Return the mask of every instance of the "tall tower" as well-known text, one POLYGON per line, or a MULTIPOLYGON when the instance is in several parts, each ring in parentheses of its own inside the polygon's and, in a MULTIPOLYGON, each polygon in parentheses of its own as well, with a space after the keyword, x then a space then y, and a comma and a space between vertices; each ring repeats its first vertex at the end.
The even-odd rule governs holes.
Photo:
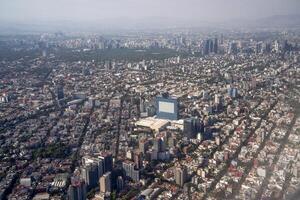
POLYGON ((163 140, 163 138, 154 138, 153 143, 153 149, 158 152, 162 152, 165 151, 165 144, 163 140))
POLYGON ((56 96, 57 100, 60 100, 64 98, 64 91, 63 86, 64 85, 60 84, 56 86, 56 96))
POLYGON ((86 200, 86 186, 85 182, 78 177, 72 177, 71 180, 71 184, 68 189, 68 196, 70 200, 86 200))
POLYGON ((280 49, 279 42, 276 40, 274 44, 274 51, 277 53, 279 53, 280 49))
POLYGON ((216 37, 214 40, 213 52, 216 54, 218 53, 218 40, 216 37))
POLYGON ((113 167, 113 163, 112 156, 110 153, 104 152, 104 154, 103 152, 101 156, 98 157, 101 158, 104 162, 104 170, 103 168, 104 173, 107 172, 108 172, 112 171, 113 167))
POLYGON ((106 193, 107 192, 111 192, 111 172, 108 172, 106 173, 101 177, 99 183, 100 181, 100 192, 106 193))
POLYGON ((204 42, 203 49, 203 53, 204 55, 208 55, 210 52, 210 40, 205 40, 204 42))
POLYGON ((184 121, 184 125, 183 132, 184 136, 188 138, 186 139, 195 139, 198 132, 199 133, 201 129, 201 127, 200 120, 197 118, 188 118, 190 119, 185 119, 184 121))
POLYGON ((117 190, 119 191, 123 190, 124 186, 124 181, 122 177, 123 176, 118 176, 117 181, 117 190))
POLYGON ((182 187, 186 181, 187 179, 187 171, 186 167, 177 167, 175 170, 175 178, 176 184, 180 185, 182 187))

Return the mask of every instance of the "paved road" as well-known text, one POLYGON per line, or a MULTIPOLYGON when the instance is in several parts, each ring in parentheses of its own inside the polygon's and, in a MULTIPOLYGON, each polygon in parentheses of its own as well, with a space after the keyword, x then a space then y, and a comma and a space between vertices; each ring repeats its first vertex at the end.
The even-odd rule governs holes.
POLYGON ((276 165, 279 159, 280 155, 283 150, 285 146, 288 141, 288 138, 296 121, 297 117, 296 115, 295 115, 290 125, 288 130, 283 139, 276 153, 275 152, 275 156, 271 165, 266 171, 266 176, 263 181, 261 186, 255 198, 257 200, 261 199, 264 192, 269 183, 270 178, 272 175, 272 167, 276 165))
POLYGON ((260 145, 256 152, 253 156, 253 157, 246 165, 248 166, 245 169, 243 174, 237 185, 237 188, 234 190, 233 191, 232 195, 229 196, 228 199, 234 199, 236 195, 238 195, 241 188, 248 175, 253 167, 254 163, 255 160, 261 151, 265 146, 266 142, 269 140, 271 135, 273 131, 276 127, 276 126, 274 123, 271 129, 260 145))
MULTIPOLYGON (((233 156, 228 159, 224 167, 219 173, 216 177, 212 182, 210 186, 205 194, 202 199, 207 199, 215 189, 216 186, 224 175, 226 174, 231 163, 231 161, 236 159, 240 153, 243 146, 245 146, 248 144, 249 140, 257 129, 260 127, 262 121, 269 113, 274 107, 277 103, 277 100, 276 102, 271 105, 271 106, 265 113, 262 117, 260 121, 259 121, 254 129, 255 130, 251 130, 250 135, 249 133, 244 141, 242 141, 242 142, 233 155, 233 156)), ((249 126, 249 125, 244 129, 247 130, 249 126)), ((250 118, 249 119, 250 121, 250 118)))

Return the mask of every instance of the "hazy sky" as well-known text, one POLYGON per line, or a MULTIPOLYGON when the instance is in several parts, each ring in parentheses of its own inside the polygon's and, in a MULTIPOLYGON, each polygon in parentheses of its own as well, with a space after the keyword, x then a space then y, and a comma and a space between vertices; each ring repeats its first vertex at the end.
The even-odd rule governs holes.
POLYGON ((251 19, 274 15, 297 14, 300 9, 300 0, 0 0, 0 21, 54 21, 61 20, 84 21, 105 21, 123 19, 127 19, 133 21, 141 21, 145 19, 158 18, 171 19, 176 21, 177 19, 195 21, 224 21, 232 19, 251 19))

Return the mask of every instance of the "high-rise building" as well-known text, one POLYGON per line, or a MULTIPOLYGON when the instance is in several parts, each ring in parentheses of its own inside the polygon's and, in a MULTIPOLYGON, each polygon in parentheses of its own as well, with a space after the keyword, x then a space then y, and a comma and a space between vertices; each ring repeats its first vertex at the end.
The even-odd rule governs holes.
POLYGON ((111 172, 108 172, 106 173, 101 177, 99 181, 100 183, 99 182, 100 186, 100 192, 104 193, 109 192, 113 191, 112 190, 111 181, 111 172))
POLYGON ((139 144, 139 151, 144 154, 146 153, 148 146, 148 142, 145 138, 141 138, 143 139, 140 139, 139 144))
POLYGON ((232 93, 232 97, 235 98, 238 96, 238 89, 237 88, 233 88, 232 93))
POLYGON ((275 53, 279 53, 280 51, 280 45, 278 41, 276 40, 274 44, 274 49, 275 53))
POLYGON ((141 113, 146 112, 145 101, 145 99, 141 97, 140 98, 140 103, 139 108, 141 113))
POLYGON ((228 96, 232 98, 236 98, 238 95, 238 89, 236 88, 229 87, 228 90, 228 96))
POLYGON ((216 55, 218 52, 218 40, 216 37, 214 40, 213 49, 213 51, 216 55))
POLYGON ((238 47, 236 42, 231 42, 228 49, 228 54, 237 54, 238 52, 238 47))
POLYGON ((97 166, 97 169, 98 179, 103 175, 104 171, 104 160, 100 158, 96 157, 92 157, 86 156, 82 158, 82 162, 83 166, 86 166, 90 164, 93 164, 97 166))
POLYGON ((138 182, 140 179, 140 171, 135 167, 135 163, 127 160, 125 160, 122 164, 123 170, 124 168, 125 174, 126 176, 131 178, 134 181, 138 182))
POLYGON ((263 51, 263 42, 258 42, 256 45, 255 53, 257 54, 261 54, 263 51))
POLYGON ((68 189, 68 198, 71 200, 86 200, 86 186, 85 182, 78 177, 72 177, 71 179, 71 183, 68 189))
POLYGON ((158 138, 154 138, 153 141, 153 149, 157 152, 161 152, 165 151, 165 143, 163 139, 164 138, 159 137, 158 138))
POLYGON ((222 95, 216 94, 215 95, 214 106, 214 110, 215 112, 219 112, 222 108, 222 95))
POLYGON ((176 60, 176 64, 179 64, 181 59, 180 60, 180 56, 177 56, 176 60))
POLYGON ((147 115, 148 117, 152 117, 156 114, 157 110, 154 105, 149 105, 146 109, 147 115))
POLYGON ((106 152, 102 153, 99 157, 100 158, 104 161, 104 167, 103 169, 104 173, 111 171, 112 171, 113 167, 113 163, 112 154, 106 152))
POLYGON ((175 178, 176 184, 180 185, 182 187, 187 180, 187 171, 186 167, 177 167, 175 170, 175 178))
POLYGON ((224 36, 225 35, 221 34, 220 44, 223 44, 224 42, 224 36))
POLYGON ((64 98, 64 92, 63 85, 59 84, 58 86, 57 84, 55 91, 56 89, 56 96, 57 100, 60 100, 64 98))
POLYGON ((222 96, 217 94, 215 96, 215 103, 216 105, 220 105, 222 102, 222 96))
POLYGON ((82 177, 85 181, 89 189, 94 187, 97 186, 98 182, 98 177, 99 179, 98 172, 98 167, 96 163, 89 163, 89 164, 83 167, 82 167, 81 171, 81 175, 82 177))
POLYGON ((202 50, 203 55, 208 55, 212 53, 213 53, 217 54, 218 52, 218 39, 216 38, 214 39, 208 39, 204 41, 203 46, 203 52, 202 50))
POLYGON ((177 98, 171 97, 167 94, 164 94, 161 96, 156 97, 157 114, 157 118, 163 119, 174 120, 178 120, 179 118, 179 113, 178 102, 177 98))
POLYGON ((124 186, 124 181, 122 177, 123 176, 118 176, 117 181, 117 190, 119 191, 123 190, 124 186))
POLYGON ((287 40, 284 40, 282 46, 283 53, 284 52, 289 51, 290 50, 290 46, 287 40))
POLYGON ((197 135, 201 130, 201 124, 199 119, 197 118, 188 118, 190 119, 185 119, 184 122, 183 133, 185 138, 186 137, 188 139, 195 139, 197 135))
POLYGON ((86 156, 82 158, 83 167, 81 169, 81 175, 82 177, 85 181, 88 187, 88 188, 92 188, 96 186, 97 186, 99 179, 103 174, 104 172, 104 160, 100 158, 96 157, 92 157, 86 156))
POLYGON ((47 50, 45 49, 43 49, 42 54, 43 57, 47 57, 47 50))
POLYGON ((210 52, 210 40, 206 40, 204 41, 203 50, 203 55, 208 55, 210 52))
POLYGON ((213 40, 210 39, 209 42, 209 54, 213 52, 214 50, 214 44, 213 40))
POLYGON ((134 162, 137 169, 141 169, 143 164, 142 160, 142 156, 141 152, 135 152, 134 155, 134 162))
POLYGON ((266 43, 265 46, 265 52, 267 53, 271 53, 271 44, 270 43, 266 43))

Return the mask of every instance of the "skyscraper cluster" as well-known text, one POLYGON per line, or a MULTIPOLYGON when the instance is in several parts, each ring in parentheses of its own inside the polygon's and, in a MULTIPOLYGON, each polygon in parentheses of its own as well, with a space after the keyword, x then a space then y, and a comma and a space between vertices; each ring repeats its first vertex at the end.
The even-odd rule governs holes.
POLYGON ((208 55, 212 53, 217 54, 218 52, 218 39, 216 38, 214 39, 208 39, 204 41, 203 48, 203 55, 208 55))

